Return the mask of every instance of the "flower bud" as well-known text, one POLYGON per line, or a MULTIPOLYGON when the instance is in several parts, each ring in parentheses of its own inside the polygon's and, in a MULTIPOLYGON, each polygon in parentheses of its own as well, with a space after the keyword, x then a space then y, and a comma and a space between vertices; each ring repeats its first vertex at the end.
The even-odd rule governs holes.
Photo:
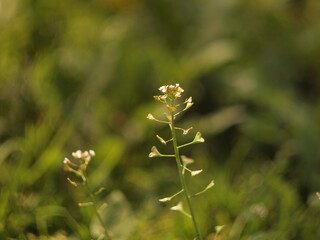
POLYGON ((71 178, 67 178, 68 182, 72 185, 76 187, 78 186, 78 184, 70 179, 71 178))
POLYGON ((89 150, 89 154, 91 157, 95 156, 95 151, 91 150, 89 150))
POLYGON ((81 150, 77 150, 77 151, 72 153, 72 156, 77 159, 80 159, 82 156, 82 151, 81 150))
POLYGON ((166 145, 167 142, 162 138, 158 135, 156 135, 156 136, 161 143, 165 145, 166 145))
POLYGON ((65 156, 63 163, 66 164, 70 164, 72 162, 67 158, 65 156))

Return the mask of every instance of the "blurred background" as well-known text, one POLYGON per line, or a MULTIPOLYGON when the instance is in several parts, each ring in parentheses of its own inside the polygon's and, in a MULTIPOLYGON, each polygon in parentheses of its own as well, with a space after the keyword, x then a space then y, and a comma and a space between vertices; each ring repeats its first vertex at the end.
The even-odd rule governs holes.
POLYGON ((98 231, 92 208, 79 208, 76 203, 86 201, 86 196, 66 181, 70 174, 63 171, 63 159, 77 149, 93 149, 96 153, 88 169, 91 187, 95 189, 104 186, 107 190, 98 197, 100 202, 106 201, 109 205, 105 212, 105 218, 117 239, 181 240, 194 238, 191 221, 178 213, 168 210, 180 199, 164 204, 157 201, 179 190, 175 163, 169 159, 148 159, 149 150, 154 144, 163 152, 171 153, 170 147, 160 146, 156 136, 169 137, 169 127, 146 120, 148 112, 162 119, 163 106, 152 99, 161 85, 178 83, 185 89, 184 98, 191 96, 196 104, 177 121, 181 127, 193 127, 189 137, 180 137, 182 143, 192 139, 196 131, 201 131, 206 142, 183 150, 183 154, 195 159, 194 169, 204 169, 204 173, 189 180, 192 192, 201 189, 214 179, 216 187, 194 199, 201 230, 208 240, 239 239, 262 240, 320 240, 320 202, 315 193, 320 190, 320 41, 320 2, 316 0, 247 0, 243 1, 231 0, 176 1, 162 0, 0 0, 0 239, 88 239, 98 231), (215 235, 215 226, 225 225, 220 235, 215 235))

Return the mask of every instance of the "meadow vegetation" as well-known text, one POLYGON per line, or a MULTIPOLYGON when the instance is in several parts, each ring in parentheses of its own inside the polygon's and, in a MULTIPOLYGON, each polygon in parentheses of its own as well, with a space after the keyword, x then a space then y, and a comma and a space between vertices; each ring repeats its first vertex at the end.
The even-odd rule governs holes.
POLYGON ((171 211, 167 203, 159 202, 159 198, 176 192, 180 183, 174 159, 148 158, 151 146, 157 145, 158 152, 171 155, 173 148, 159 144, 156 134, 170 140, 168 126, 148 121, 146 115, 163 116, 163 105, 154 101, 153 96, 160 94, 158 87, 178 83, 185 91, 187 97, 191 95, 195 105, 176 119, 182 129, 193 127, 178 145, 192 140, 199 130, 206 142, 183 149, 183 154, 196 160, 191 169, 203 169, 202 175, 192 178, 189 191, 196 192, 214 179, 215 186, 202 195, 196 196, 194 204, 199 230, 205 240, 320 240, 320 202, 316 192, 320 192, 320 41, 320 2, 316 0, 289 1, 266 1, 206 0, 202 1, 136 0, 1 0, 0 5, 0 239, 33 240, 83 240, 98 239, 101 226, 94 207, 77 205, 88 201, 88 194, 68 182, 71 173, 64 170, 64 158, 72 159, 71 153, 79 150, 93 149, 95 154, 87 169, 91 191, 105 190, 95 197, 97 205, 108 204, 101 216, 114 240, 192 240, 195 236, 192 220, 175 211, 171 211))

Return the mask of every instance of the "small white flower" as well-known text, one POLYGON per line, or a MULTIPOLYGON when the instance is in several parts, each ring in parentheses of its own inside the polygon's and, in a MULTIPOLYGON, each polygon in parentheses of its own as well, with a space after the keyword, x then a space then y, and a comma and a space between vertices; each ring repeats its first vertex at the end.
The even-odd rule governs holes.
POLYGON ((88 156, 84 158, 85 164, 88 165, 91 160, 91 156, 88 155, 88 156))
POLYGON ((75 158, 80 159, 82 156, 82 151, 81 150, 77 150, 77 151, 72 153, 72 156, 75 158))
POLYGON ((185 92, 184 91, 180 86, 178 83, 174 85, 168 85, 162 86, 158 89, 165 95, 168 95, 175 98, 181 97, 181 93, 185 92))
POLYGON ((91 157, 95 156, 95 151, 91 150, 89 150, 89 154, 91 157))
POLYGON ((68 158, 64 158, 64 159, 63 163, 66 164, 70 164, 71 162, 68 158))
POLYGON ((167 91, 167 86, 162 86, 158 89, 163 93, 166 93, 167 91))
POLYGON ((84 159, 88 157, 89 156, 89 152, 88 151, 84 151, 86 152, 83 152, 81 157, 84 159))

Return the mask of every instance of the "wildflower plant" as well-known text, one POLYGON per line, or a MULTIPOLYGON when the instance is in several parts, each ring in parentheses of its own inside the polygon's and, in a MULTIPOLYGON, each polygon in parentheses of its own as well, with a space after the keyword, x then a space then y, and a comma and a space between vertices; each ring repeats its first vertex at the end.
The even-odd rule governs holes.
POLYGON ((163 95, 155 96, 154 99, 162 103, 166 106, 167 112, 164 113, 166 120, 162 120, 155 118, 150 112, 147 116, 147 119, 169 125, 171 132, 171 137, 168 141, 156 134, 157 139, 163 144, 171 143, 173 148, 173 154, 168 154, 170 155, 160 153, 158 149, 154 146, 151 149, 149 156, 150 158, 157 157, 170 157, 175 158, 176 161, 181 188, 176 194, 158 200, 161 202, 166 202, 170 201, 177 196, 183 193, 185 197, 188 208, 188 212, 184 209, 181 201, 176 205, 170 208, 172 210, 181 212, 186 216, 192 219, 193 224, 196 234, 196 239, 201 240, 203 239, 199 229, 192 202, 192 197, 202 194, 209 189, 214 186, 214 181, 212 181, 201 191, 191 195, 186 182, 186 172, 192 177, 196 176, 202 172, 202 169, 198 170, 193 170, 189 169, 189 165, 193 163, 195 160, 179 154, 181 149, 190 145, 198 143, 202 143, 205 141, 200 132, 196 133, 192 141, 178 146, 177 139, 177 135, 176 131, 181 131, 183 135, 187 135, 192 128, 185 129, 175 126, 175 120, 179 114, 189 109, 194 104, 191 97, 187 98, 184 102, 179 101, 184 91, 178 84, 173 85, 167 85, 159 88, 163 95))
POLYGON ((102 186, 98 191, 94 192, 90 189, 88 182, 88 178, 86 170, 91 160, 91 158, 95 156, 95 152, 92 150, 82 152, 81 150, 77 150, 77 151, 72 153, 73 158, 74 160, 72 161, 67 158, 65 158, 63 162, 65 171, 70 172, 76 175, 77 180, 71 180, 70 178, 66 178, 70 184, 75 187, 82 186, 84 190, 88 195, 91 201, 88 202, 78 203, 79 208, 80 207, 93 206, 95 210, 95 213, 100 223, 104 230, 104 233, 99 236, 98 239, 102 239, 113 240, 104 222, 100 213, 98 204, 95 196, 99 194, 105 190, 102 186))

